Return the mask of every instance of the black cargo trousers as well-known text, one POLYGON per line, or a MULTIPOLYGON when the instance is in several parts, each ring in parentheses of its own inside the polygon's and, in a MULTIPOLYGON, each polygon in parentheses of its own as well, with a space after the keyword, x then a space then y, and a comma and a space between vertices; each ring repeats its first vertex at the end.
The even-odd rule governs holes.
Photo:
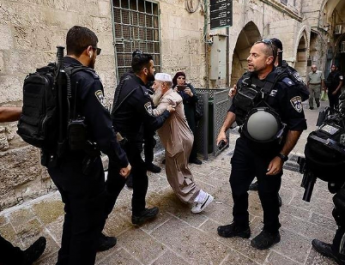
POLYGON ((263 218, 264 222, 264 230, 274 233, 278 231, 280 227, 279 218, 280 211, 279 208, 278 193, 281 185, 281 180, 282 172, 273 176, 266 175, 267 169, 270 162, 276 154, 268 155, 258 152, 254 152, 249 143, 249 140, 242 136, 237 139, 233 156, 231 160, 232 169, 230 177, 230 182, 234 204, 233 211, 234 222, 239 225, 247 228, 249 224, 248 203, 248 189, 255 176, 257 177, 259 186, 258 187, 259 198, 260 198, 264 214, 263 218))
POLYGON ((48 167, 48 171, 51 177, 61 194, 62 200, 64 203, 65 217, 64 221, 61 248, 58 254, 58 260, 57 265, 74 265, 78 264, 89 265, 93 265, 95 262, 98 240, 105 223, 106 217, 105 207, 106 199, 106 191, 103 165, 100 157, 94 157, 91 161, 89 169, 87 173, 83 172, 83 167, 87 158, 82 152, 66 155, 61 160, 59 166, 55 167, 48 167))
MULTIPOLYGON (((148 179, 146 166, 141 156, 142 149, 142 141, 133 141, 129 140, 126 145, 121 147, 125 150, 128 160, 132 167, 131 173, 133 178, 133 184, 132 207, 132 214, 138 216, 144 210, 146 206, 146 202, 145 200, 148 188, 148 179)), ((108 176, 106 183, 108 197, 106 205, 106 212, 110 214, 116 202, 117 198, 119 194, 123 188, 126 182, 125 178, 119 174, 120 168, 113 161, 109 161, 108 176)))
POLYGON ((345 262, 345 246, 344 242, 345 236, 345 189, 341 188, 336 194, 333 198, 333 200, 335 207, 333 210, 332 214, 338 226, 338 228, 335 234, 331 248, 333 252, 334 253, 338 255, 340 259, 345 262))
POLYGON ((155 131, 152 131, 150 128, 144 127, 144 152, 145 162, 146 166, 151 166, 152 162, 153 164, 154 156, 154 148, 156 144, 156 141, 154 137, 155 133, 155 131))

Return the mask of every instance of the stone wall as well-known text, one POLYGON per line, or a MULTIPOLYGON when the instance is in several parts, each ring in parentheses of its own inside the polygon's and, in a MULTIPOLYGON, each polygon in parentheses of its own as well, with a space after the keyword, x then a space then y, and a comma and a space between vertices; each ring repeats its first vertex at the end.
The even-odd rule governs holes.
MULTIPOLYGON (((0 106, 22 106, 22 86, 25 76, 29 73, 55 59, 57 45, 65 46, 65 37, 68 29, 75 25, 82 25, 91 28, 97 35, 99 39, 99 45, 102 49, 102 54, 97 58, 96 69, 102 78, 106 95, 113 95, 115 86, 115 73, 110 1, 104 0, 21 0, 17 1, 3 0, 0 5, 0 106)), ((16 134, 16 123, 5 123, 0 125, 0 209, 13 205, 48 192, 54 187, 45 170, 40 164, 40 158, 39 150, 24 143, 16 134)))
POLYGON ((205 63, 205 47, 203 35, 204 21, 204 14, 202 8, 200 8, 194 13, 188 13, 184 6, 185 5, 184 0, 178 0, 172 1, 166 0, 162 0, 159 5, 161 14, 160 19, 161 33, 162 71, 171 74, 173 77, 176 72, 181 71, 185 72, 188 80, 187 81, 192 83, 195 87, 205 87, 206 72, 205 63))

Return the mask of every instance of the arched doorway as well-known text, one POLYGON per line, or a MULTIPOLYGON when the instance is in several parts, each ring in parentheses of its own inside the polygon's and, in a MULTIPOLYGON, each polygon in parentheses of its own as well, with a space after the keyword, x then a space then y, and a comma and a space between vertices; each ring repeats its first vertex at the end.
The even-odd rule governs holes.
POLYGON ((310 67, 312 64, 321 65, 322 61, 321 55, 323 50, 322 41, 323 41, 318 34, 318 33, 311 31, 310 38, 310 45, 309 52, 308 65, 306 66, 310 67))
POLYGON ((236 45, 233 54, 232 66, 231 81, 231 88, 243 74, 247 68, 247 60, 246 60, 249 55, 250 48, 255 42, 261 38, 261 35, 257 27, 253 22, 249 22, 241 31, 238 37, 236 45))
POLYGON ((303 79, 306 79, 307 71, 307 43, 305 35, 303 35, 300 39, 297 50, 296 57, 295 68, 303 79))

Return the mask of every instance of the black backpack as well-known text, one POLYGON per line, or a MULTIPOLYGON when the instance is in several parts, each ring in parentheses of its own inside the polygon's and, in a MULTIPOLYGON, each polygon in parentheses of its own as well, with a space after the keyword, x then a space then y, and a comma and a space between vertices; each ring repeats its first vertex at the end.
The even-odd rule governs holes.
POLYGON ((56 83, 57 67, 55 63, 52 63, 45 67, 37 69, 35 73, 30 74, 25 78, 23 88, 23 101, 22 114, 19 120, 17 133, 21 136, 24 141, 36 147, 50 150, 54 148, 57 141, 58 131, 57 126, 58 122, 57 105, 57 87, 56 83))
MULTIPOLYGON (((25 142, 42 149, 50 154, 57 153, 58 157, 63 153, 67 145, 67 140, 69 140, 67 136, 67 131, 70 135, 70 123, 76 121, 80 123, 75 114, 71 114, 71 104, 70 99, 72 98, 71 79, 72 75, 79 71, 91 71, 87 67, 81 66, 74 66, 64 67, 62 62, 63 60, 63 47, 58 47, 58 62, 48 64, 48 66, 37 69, 35 73, 32 73, 26 76, 23 87, 23 101, 22 114, 19 120, 17 132, 25 142)), ((79 132, 79 138, 82 136, 79 132)), ((73 125, 72 129, 76 128, 73 125)))

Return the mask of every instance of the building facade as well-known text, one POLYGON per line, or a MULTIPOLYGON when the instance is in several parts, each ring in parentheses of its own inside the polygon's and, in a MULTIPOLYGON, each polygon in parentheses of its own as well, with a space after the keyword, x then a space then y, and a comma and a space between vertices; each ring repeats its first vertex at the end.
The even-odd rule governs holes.
MULTIPOLYGON (((133 50, 140 49, 153 55, 158 72, 166 72, 173 75, 178 71, 185 71, 188 80, 196 87, 205 88, 221 88, 233 86, 246 69, 246 59, 254 42, 263 38, 275 37, 282 40, 284 47, 283 57, 305 77, 311 64, 316 64, 322 70, 326 70, 332 61, 339 63, 343 72, 345 67, 345 25, 342 19, 344 15, 344 1, 338 0, 232 0, 232 26, 227 28, 210 29, 210 0, 54 0, 2 0, 0 4, 0 106, 21 106, 23 80, 27 74, 55 59, 56 46, 60 45, 64 46, 66 33, 74 24, 88 27, 95 31, 99 38, 99 45, 102 49, 102 54, 97 58, 96 67, 104 85, 106 97, 110 103, 120 76, 129 69, 133 50)), ((5 208, 49 192, 55 189, 45 169, 40 164, 40 154, 39 150, 26 144, 16 134, 16 123, 6 123, 0 125, 0 207, 5 208)))

